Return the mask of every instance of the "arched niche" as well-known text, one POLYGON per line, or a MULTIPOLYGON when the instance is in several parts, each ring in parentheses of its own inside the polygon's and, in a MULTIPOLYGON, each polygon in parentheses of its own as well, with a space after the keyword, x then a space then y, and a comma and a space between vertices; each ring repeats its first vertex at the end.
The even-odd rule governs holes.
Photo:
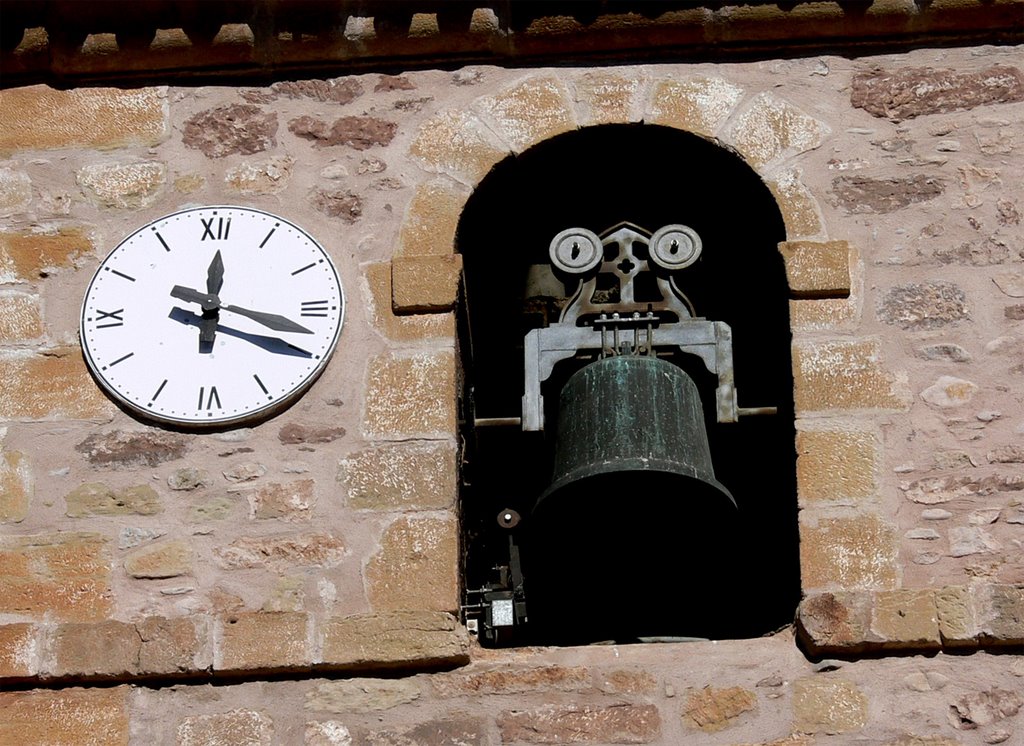
MULTIPOLYGON (((547 265, 550 240, 565 227, 583 227, 598 233, 624 220, 652 231, 674 222, 695 228, 705 245, 700 261, 680 274, 677 282, 701 317, 731 325, 740 406, 777 406, 778 415, 743 418, 736 424, 717 424, 714 412, 714 380, 695 359, 679 359, 701 389, 715 474, 734 494, 741 510, 727 537, 726 567, 707 622, 698 629, 670 629, 672 635, 726 638, 762 635, 790 622, 800 594, 788 284, 777 245, 787 237, 778 205, 759 175, 736 154, 696 135, 667 127, 623 124, 589 127, 551 138, 497 164, 477 187, 466 204, 457 229, 456 248, 463 256, 466 291, 462 342, 468 402, 467 420, 518 417, 523 393, 523 337, 529 329, 556 319, 557 309, 526 297, 531 265, 547 265)), ((461 500, 466 588, 477 589, 491 580, 492 567, 508 556, 508 536, 494 518, 503 508, 512 508, 528 518, 534 500, 548 484, 558 389, 572 371, 572 363, 559 367, 544 388, 552 425, 541 435, 509 427, 466 428, 467 454, 461 500)), ((685 603, 689 578, 716 570, 681 552, 677 586, 651 603, 685 603)), ((562 635, 546 630, 539 642, 580 642, 572 632, 562 635)), ((527 575, 544 571, 530 565, 529 531, 523 539, 523 560, 527 575)))

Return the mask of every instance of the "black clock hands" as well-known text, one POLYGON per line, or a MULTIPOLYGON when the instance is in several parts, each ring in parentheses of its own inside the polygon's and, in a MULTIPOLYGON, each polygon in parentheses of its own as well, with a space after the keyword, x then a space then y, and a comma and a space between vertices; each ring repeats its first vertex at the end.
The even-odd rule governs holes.
MULTIPOLYGON (((279 355, 306 358, 314 358, 313 354, 280 338, 248 333, 237 330, 226 326, 220 325, 217 330, 222 334, 243 340, 269 352, 279 355)), ((169 315, 171 319, 188 326, 201 327, 204 318, 190 311, 174 306, 169 315)))
POLYGON ((171 296, 181 300, 200 304, 204 312, 217 310, 226 311, 249 318, 275 331, 311 334, 315 332, 281 315, 257 311, 237 306, 222 304, 217 294, 213 293, 204 293, 191 288, 175 285, 170 292, 171 296))
MULTIPOLYGON (((200 335, 199 339, 200 353, 211 353, 215 338, 217 326, 219 319, 219 307, 207 309, 204 304, 203 315, 203 321, 200 327, 200 335)), ((207 282, 207 293, 212 296, 216 296, 220 291, 223 284, 224 268, 221 252, 218 250, 215 254, 208 269, 207 282)))

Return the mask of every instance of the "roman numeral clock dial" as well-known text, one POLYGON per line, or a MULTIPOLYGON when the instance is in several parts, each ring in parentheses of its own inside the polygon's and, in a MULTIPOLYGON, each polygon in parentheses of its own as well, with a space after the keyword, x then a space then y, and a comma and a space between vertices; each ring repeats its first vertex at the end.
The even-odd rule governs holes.
POLYGON ((266 416, 296 400, 322 372, 337 343, 343 323, 345 301, 338 274, 328 254, 309 234, 285 219, 249 207, 213 206, 179 211, 140 228, 120 242, 96 270, 83 301, 80 332, 85 359, 94 379, 123 407, 141 418, 174 425, 199 427, 243 425, 266 416))

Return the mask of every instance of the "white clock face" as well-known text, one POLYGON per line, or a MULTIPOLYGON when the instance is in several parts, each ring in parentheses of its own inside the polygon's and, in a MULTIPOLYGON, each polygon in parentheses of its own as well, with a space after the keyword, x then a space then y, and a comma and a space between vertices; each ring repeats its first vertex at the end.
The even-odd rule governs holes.
POLYGON ((122 405, 148 419, 171 424, 222 426, 247 422, 296 399, 322 371, 335 346, 342 326, 345 300, 337 273, 325 250, 299 227, 277 216, 247 207, 215 206, 178 211, 141 228, 123 240, 100 265, 86 293, 81 316, 81 338, 87 364, 98 381, 122 405))

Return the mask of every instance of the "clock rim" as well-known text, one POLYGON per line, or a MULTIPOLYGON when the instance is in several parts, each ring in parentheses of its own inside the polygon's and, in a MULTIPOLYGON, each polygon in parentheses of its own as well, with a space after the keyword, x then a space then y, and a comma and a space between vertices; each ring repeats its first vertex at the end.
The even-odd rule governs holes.
POLYGON ((241 205, 211 204, 175 210, 142 225, 124 236, 99 262, 83 295, 79 319, 79 342, 86 367, 92 378, 119 408, 138 419, 184 431, 193 430, 211 431, 232 429, 265 421, 292 405, 308 391, 324 372, 336 349, 344 326, 347 302, 344 286, 336 265, 324 246, 306 230, 291 220, 263 209, 241 205), (152 412, 127 398, 98 373, 86 340, 85 324, 87 302, 96 279, 105 264, 126 242, 153 225, 186 213, 219 209, 258 213, 285 223, 303 235, 317 247, 326 259, 337 284, 339 295, 339 312, 332 339, 317 366, 289 392, 259 407, 240 414, 217 418, 191 419, 167 416, 152 412))

